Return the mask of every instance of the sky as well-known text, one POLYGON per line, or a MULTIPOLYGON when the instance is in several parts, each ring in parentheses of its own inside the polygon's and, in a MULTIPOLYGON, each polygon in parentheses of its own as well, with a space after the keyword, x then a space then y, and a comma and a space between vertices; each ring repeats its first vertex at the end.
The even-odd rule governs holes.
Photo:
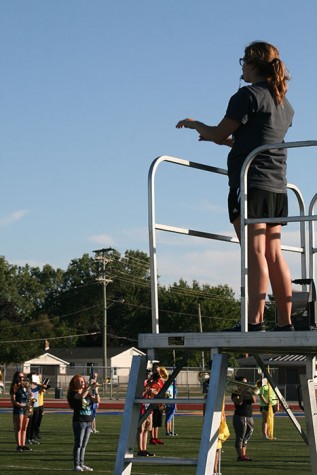
MULTIPOLYGON (((39 266, 46 264, 66 269, 71 260, 100 248, 113 247, 123 254, 127 249, 149 251, 148 226, 148 171, 155 157, 166 155, 225 168, 228 148, 198 141, 195 132, 174 128, 179 119, 192 117, 215 126, 224 116, 229 98, 238 90, 241 71, 238 61, 249 42, 259 39, 275 44, 291 75, 288 97, 295 110, 293 125, 286 136, 287 141, 316 140, 317 104, 314 82, 317 75, 316 1, 268 0, 264 3, 247 0, 163 0, 156 2, 148 0, 0 0, 0 147, 1 169, 0 210, 0 252, 11 264, 39 266)), ((156 180, 156 214, 158 223, 220 234, 234 235, 227 217, 227 181, 225 177, 164 163, 158 169, 156 180)), ((161 232, 157 233, 157 258, 160 283, 168 285, 182 278, 190 284, 194 280, 212 285, 227 284, 239 295, 240 281, 240 254, 238 245, 161 232)), ((316 148, 290 150, 288 162, 288 181, 300 187, 307 207, 315 194, 317 173, 316 148)), ((297 224, 284 229, 283 244, 299 245, 297 224)), ((287 253, 293 277, 300 277, 299 256, 287 253)), ((299 214, 296 201, 290 196, 290 211, 299 214)))

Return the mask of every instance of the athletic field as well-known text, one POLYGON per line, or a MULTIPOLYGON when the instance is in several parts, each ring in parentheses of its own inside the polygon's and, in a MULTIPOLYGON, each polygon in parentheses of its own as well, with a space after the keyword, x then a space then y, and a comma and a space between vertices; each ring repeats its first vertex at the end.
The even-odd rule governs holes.
MULTIPOLYGON (((44 415, 42 425, 42 437, 40 445, 32 445, 32 452, 16 452, 12 422, 11 411, 1 410, 0 415, 1 426, 0 437, 0 472, 5 475, 15 475, 19 473, 52 475, 58 473, 72 473, 72 454, 73 438, 71 426, 71 413, 51 410, 44 415)), ((261 421, 260 416, 255 416, 255 431, 249 444, 248 455, 253 458, 252 462, 237 462, 234 447, 234 435, 231 423, 231 417, 227 416, 231 436, 223 447, 221 470, 222 475, 262 475, 266 473, 270 475, 300 475, 311 474, 308 448, 288 417, 276 416, 275 421, 275 431, 276 441, 263 441, 261 433, 261 421)), ((86 464, 94 468, 94 473, 105 474, 113 474, 114 465, 121 422, 121 413, 107 412, 100 412, 97 416, 97 428, 100 433, 91 435, 86 454, 86 464)), ((179 435, 175 437, 165 436, 165 431, 160 430, 160 438, 166 443, 161 446, 149 446, 148 450, 159 456, 196 458, 198 454, 202 424, 202 416, 199 412, 191 414, 177 414, 175 418, 175 431, 179 435)), ((153 466, 135 464, 132 468, 132 474, 139 475, 171 475, 175 474, 184 475, 195 475, 195 467, 173 466, 156 466, 155 461, 153 466)), ((305 425, 304 418, 298 419, 305 431, 305 425)))

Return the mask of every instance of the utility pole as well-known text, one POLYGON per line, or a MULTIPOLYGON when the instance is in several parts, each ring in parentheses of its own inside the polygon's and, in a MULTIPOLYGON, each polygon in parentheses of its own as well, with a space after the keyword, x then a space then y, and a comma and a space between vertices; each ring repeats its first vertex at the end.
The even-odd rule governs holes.
MULTIPOLYGON (((203 331, 202 326, 202 322, 201 309, 200 302, 198 305, 198 312, 199 330, 201 334, 203 331)), ((201 366, 203 370, 205 367, 205 360, 204 351, 202 351, 201 354, 201 366)))
POLYGON ((102 265, 102 274, 95 279, 103 285, 103 329, 102 333, 103 339, 103 379, 105 384, 107 384, 107 286, 112 280, 106 277, 106 265, 113 259, 109 253, 115 250, 110 247, 92 251, 95 253, 95 260, 100 262, 102 265))

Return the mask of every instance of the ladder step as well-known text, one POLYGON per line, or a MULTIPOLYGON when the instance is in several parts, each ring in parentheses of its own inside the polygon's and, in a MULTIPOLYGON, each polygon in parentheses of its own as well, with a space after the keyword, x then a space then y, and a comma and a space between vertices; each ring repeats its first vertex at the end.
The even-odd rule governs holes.
POLYGON ((197 459, 186 459, 167 457, 141 457, 135 456, 137 457, 125 457, 124 461, 127 463, 149 464, 153 464, 153 462, 157 465, 180 465, 197 466, 197 459))

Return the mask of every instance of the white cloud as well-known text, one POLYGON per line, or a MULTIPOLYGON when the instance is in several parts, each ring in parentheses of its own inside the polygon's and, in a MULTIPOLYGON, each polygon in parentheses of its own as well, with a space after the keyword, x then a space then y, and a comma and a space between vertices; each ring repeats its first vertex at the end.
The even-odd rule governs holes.
POLYGON ((27 210, 20 210, 16 211, 11 213, 11 214, 4 218, 0 219, 0 226, 3 227, 8 226, 17 222, 24 218, 30 212, 27 210))
POLYGON ((171 284, 181 278, 190 283, 195 280, 202 284, 205 283, 214 286, 228 284, 235 291, 238 298, 240 294, 240 255, 238 247, 233 247, 228 250, 210 250, 203 249, 201 251, 177 253, 173 254, 164 252, 159 254, 158 259, 158 272, 161 284, 171 284))
POLYGON ((110 246, 114 246, 115 244, 115 243, 112 237, 107 234, 98 234, 100 235, 89 236, 88 239, 91 242, 108 247, 110 246))

